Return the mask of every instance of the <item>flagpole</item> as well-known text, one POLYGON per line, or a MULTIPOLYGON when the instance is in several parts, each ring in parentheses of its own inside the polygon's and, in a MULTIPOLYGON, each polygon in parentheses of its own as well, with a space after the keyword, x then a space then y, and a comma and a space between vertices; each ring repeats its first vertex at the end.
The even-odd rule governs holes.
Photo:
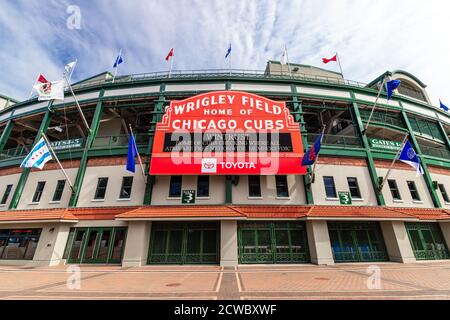
POLYGON ((170 57, 171 59, 170 68, 168 77, 171 78, 171 74, 173 65, 174 55, 174 48, 172 48, 172 56, 170 57))
POLYGON ((338 54, 336 51, 337 61, 338 59, 338 64, 340 68, 341 74, 344 79, 345 81, 345 79, 342 68, 340 59, 338 54))
POLYGON ((85 125, 89 132, 91 131, 90 126, 89 126, 85 117, 79 104, 78 100, 75 95, 71 85, 65 73, 64 72, 64 77, 69 87, 71 93, 73 97, 79 112, 80 112, 82 119, 85 125))
POLYGON ((287 47, 285 44, 285 50, 287 63, 289 74, 292 78, 291 68, 290 70, 290 67, 288 54, 287 47))
POLYGON ((117 72, 117 70, 119 65, 118 61, 119 62, 122 52, 122 47, 119 52, 118 58, 116 58, 116 69, 115 67, 113 78, 112 83, 114 83, 117 72))
POLYGON ((378 102, 379 98, 381 94, 381 92, 385 83, 386 77, 384 77, 379 89, 376 99, 373 106, 368 120, 366 126, 363 131, 363 134, 365 134, 367 130, 374 112, 376 106, 378 102))
MULTIPOLYGON (((229 74, 231 77, 231 61, 232 53, 230 50, 229 61, 229 74)), ((231 49, 231 44, 230 47, 231 49)))
POLYGON ((58 164, 64 175, 69 184, 69 185, 72 190, 72 192, 75 192, 75 189, 69 177, 66 172, 55 153, 45 133, 42 133, 42 136, 48 148, 55 160, 58 164))
MULTIPOLYGON (((135 141, 134 139, 134 146, 136 153, 138 157, 138 161, 139 161, 143 176, 146 181, 146 177, 145 172, 141 158, 135 141)), ((129 126, 130 133, 134 138, 134 134, 130 123, 129 126)))
POLYGON ((381 192, 386 181, 394 165, 397 160, 400 153, 403 149, 409 135, 409 132, 406 132, 405 136, 402 142, 401 146, 397 152, 397 153, 387 172, 385 177, 383 178, 382 182, 379 187, 379 191, 381 192))
MULTIPOLYGON (((320 151, 317 155, 313 165, 313 167, 311 175, 311 183, 314 183, 315 177, 315 171, 316 165, 319 157, 320 151)), ((324 123, 321 135, 321 141, 320 139, 321 145, 323 140, 325 129, 326 129, 326 125, 324 123)))

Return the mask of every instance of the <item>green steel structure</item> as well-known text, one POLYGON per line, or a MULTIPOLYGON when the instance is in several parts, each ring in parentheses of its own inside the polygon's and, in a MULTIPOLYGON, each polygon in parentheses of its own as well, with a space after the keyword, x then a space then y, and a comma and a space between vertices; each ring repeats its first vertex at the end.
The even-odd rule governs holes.
MULTIPOLYGON (((120 76, 112 82, 110 73, 103 73, 72 85, 90 128, 85 128, 72 98, 67 91, 65 101, 39 101, 35 98, 13 104, 0 111, 0 202, 0 214, 14 216, 14 212, 54 209, 62 209, 42 223, 52 223, 51 227, 38 226, 47 237, 64 242, 62 257, 69 263, 127 263, 167 264, 280 263, 387 261, 393 256, 409 260, 408 251, 417 259, 448 259, 450 210, 450 143, 450 115, 431 104, 422 82, 407 72, 399 70, 385 73, 368 84, 343 79, 340 74, 317 68, 292 64, 289 73, 285 66, 270 60, 265 71, 239 70, 210 70, 161 72, 120 76), (186 219, 172 220, 160 212, 165 205, 179 204, 164 194, 169 183, 168 177, 148 175, 157 123, 162 120, 170 101, 180 100, 210 91, 244 91, 285 103, 300 128, 303 152, 311 146, 325 127, 317 169, 308 166, 306 175, 299 177, 290 197, 264 198, 259 218, 236 206, 258 207, 258 197, 245 197, 234 191, 246 181, 244 177, 228 175, 220 177, 221 193, 198 197, 199 201, 220 199, 220 203, 205 202, 229 210, 217 216, 200 207, 198 215, 189 211, 186 219), (144 175, 140 190, 130 186, 127 193, 139 193, 140 202, 129 205, 129 211, 153 208, 159 212, 156 220, 123 216, 128 211, 122 209, 115 218, 107 207, 127 208, 128 198, 121 193, 115 205, 104 204, 97 194, 104 187, 88 175, 102 178, 106 188, 107 167, 118 172, 124 167, 128 144, 129 126, 133 128, 136 143, 143 162, 144 175), (48 207, 38 206, 41 193, 33 176, 35 169, 20 169, 19 165, 43 133, 65 147, 55 147, 55 151, 62 164, 71 170, 73 189, 67 197, 50 199, 48 207), (397 188, 396 183, 388 180, 380 191, 380 185, 406 133, 425 169, 423 177, 410 178, 397 188), (372 111, 378 92, 378 85, 385 76, 401 79, 402 85, 389 102, 383 89, 376 108, 372 111), (410 247, 398 253, 387 252, 393 247, 404 247, 395 236, 403 230, 408 234, 410 247), (327 172, 327 166, 347 166, 346 186, 327 177, 342 174, 335 168, 327 172), (342 209, 337 194, 342 191, 351 192, 352 205, 342 209), (96 195, 87 200, 83 192, 97 183, 96 195), (329 250, 324 253, 314 241, 329 241, 329 250), (329 205, 319 216, 314 216, 310 208, 329 205), (105 212, 97 215, 85 208, 102 207, 105 212), (127 242, 131 252, 139 241, 143 247, 127 255, 127 242), (231 235, 234 245, 231 250, 225 237, 231 235), (263 206, 280 206, 275 213, 263 206), (288 213, 290 206, 304 207, 288 213), (387 245, 394 239, 400 243, 395 246, 387 245), (371 208, 377 208, 381 213, 372 213, 371 208), (134 260, 127 256, 140 256, 134 260), (84 219, 90 222, 77 224, 84 219)), ((399 161, 394 167, 392 179, 401 177, 401 170, 413 170, 399 161)), ((11 228, 21 228, 21 220, 10 219, 11 228)), ((141 177, 121 172, 121 177, 137 180, 141 177)), ((197 182, 191 177, 183 177, 193 189, 197 182)), ((108 188, 124 189, 125 179, 121 186, 109 184, 108 188)), ((0 250, 8 245, 0 236, 0 250)), ((175 217, 181 208, 170 214, 175 217)))

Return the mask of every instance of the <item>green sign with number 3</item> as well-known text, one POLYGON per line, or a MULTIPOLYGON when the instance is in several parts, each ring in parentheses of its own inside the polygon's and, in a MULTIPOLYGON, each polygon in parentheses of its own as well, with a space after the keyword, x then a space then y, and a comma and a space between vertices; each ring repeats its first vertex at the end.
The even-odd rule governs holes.
POLYGON ((182 204, 194 204, 195 202, 196 191, 194 190, 183 190, 182 193, 182 204))
POLYGON ((351 205, 352 203, 351 196, 350 192, 340 192, 338 193, 339 197, 340 203, 342 205, 351 205))

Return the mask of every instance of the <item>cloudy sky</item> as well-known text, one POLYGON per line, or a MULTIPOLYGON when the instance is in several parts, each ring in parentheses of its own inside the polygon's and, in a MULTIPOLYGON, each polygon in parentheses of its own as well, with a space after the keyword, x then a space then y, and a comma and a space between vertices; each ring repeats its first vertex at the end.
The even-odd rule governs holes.
MULTIPOLYGON (((441 0, 273 0, 269 1, 249 0, 69 0, 0 0, 0 93, 19 99, 27 98, 36 75, 40 72, 52 81, 60 78, 64 64, 76 58, 79 62, 72 80, 79 80, 110 69, 119 49, 123 48, 124 63, 119 67, 119 74, 140 73, 168 70, 168 64, 164 59, 170 48, 175 47, 174 70, 227 68, 224 56, 230 42, 232 43, 232 68, 263 70, 268 59, 280 59, 283 45, 287 45, 290 62, 322 66, 321 59, 339 51, 346 79, 369 82, 387 70, 403 69, 412 73, 428 85, 428 92, 435 106, 440 98, 450 105, 450 87, 447 81, 450 70, 449 1, 441 0), (71 5, 79 6, 81 16, 80 29, 67 27, 67 20, 72 21, 71 5)), ((337 66, 330 64, 324 67, 337 71, 337 66)))

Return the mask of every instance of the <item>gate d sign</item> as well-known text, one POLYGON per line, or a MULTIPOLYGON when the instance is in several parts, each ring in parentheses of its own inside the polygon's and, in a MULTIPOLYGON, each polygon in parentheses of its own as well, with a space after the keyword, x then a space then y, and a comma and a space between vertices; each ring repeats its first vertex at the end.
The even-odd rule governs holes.
POLYGON ((195 203, 195 199, 196 191, 194 190, 183 190, 182 193, 182 204, 193 204, 195 203))
POLYGON ((339 196, 340 204, 343 205, 351 205, 352 203, 350 192, 338 192, 339 196))

